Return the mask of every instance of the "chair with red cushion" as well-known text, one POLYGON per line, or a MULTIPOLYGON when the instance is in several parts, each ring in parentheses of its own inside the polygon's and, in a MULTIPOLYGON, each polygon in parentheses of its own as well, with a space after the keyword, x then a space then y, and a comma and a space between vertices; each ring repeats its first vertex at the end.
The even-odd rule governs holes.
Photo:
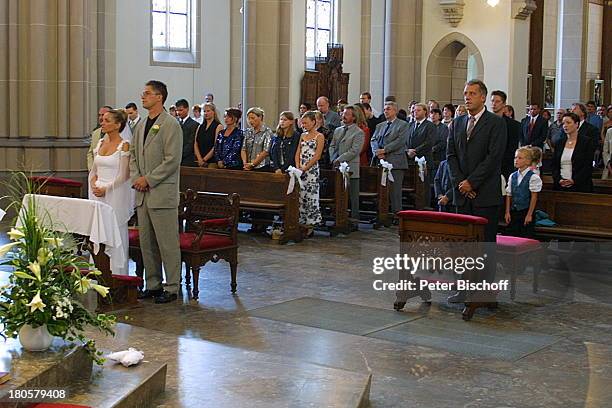
MULTIPOLYGON (((467 252, 478 251, 479 249, 478 243, 484 242, 484 229, 487 222, 485 218, 469 215, 442 212, 409 210, 398 212, 400 223, 399 229, 401 248, 400 252, 411 256, 427 251, 427 246, 435 245, 434 252, 449 249, 451 257, 455 251, 460 251, 464 257, 467 252), (434 243, 452 243, 453 245, 446 247, 434 243)), ((496 307, 496 302, 488 302, 466 301, 462 314, 463 319, 467 321, 471 319, 476 309, 482 307, 496 307)), ((431 256, 441 256, 437 252, 431 256)), ((478 256, 476 252, 474 252, 474 256, 478 256)), ((442 280, 437 278, 432 280, 442 280)), ((399 309, 394 305, 397 311, 399 309)))
POLYGON ((186 285, 190 285, 189 275, 191 271, 193 279, 193 298, 197 300, 199 293, 199 269, 209 261, 216 262, 222 258, 230 264, 231 274, 231 291, 235 294, 237 285, 236 280, 238 257, 237 229, 239 214, 240 199, 238 194, 229 194, 187 191, 184 195, 185 205, 181 225, 184 225, 184 231, 179 234, 181 258, 186 265, 186 285))
POLYGON ((515 300, 516 290, 516 278, 519 271, 524 271, 527 265, 532 265, 534 269, 533 288, 535 294, 538 289, 538 277, 540 270, 540 262, 538 258, 541 253, 541 244, 537 240, 519 237, 498 235, 496 238, 497 244, 497 254, 501 256, 501 262, 502 266, 507 266, 510 270, 510 294, 511 300, 515 300))
POLYGON ((75 180, 65 178, 45 176, 31 176, 29 179, 33 186, 35 191, 39 194, 77 198, 81 198, 81 193, 82 183, 75 180))

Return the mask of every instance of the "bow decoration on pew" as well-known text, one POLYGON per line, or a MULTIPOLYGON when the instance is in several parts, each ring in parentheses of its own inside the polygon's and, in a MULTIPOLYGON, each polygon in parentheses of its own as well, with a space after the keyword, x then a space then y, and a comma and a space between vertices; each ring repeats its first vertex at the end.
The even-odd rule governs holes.
POLYGON ((339 165, 339 170, 341 173, 343 177, 345 186, 345 189, 348 189, 349 185, 349 174, 350 168, 347 162, 345 161, 339 165))
POLYGON ((418 165, 419 169, 419 177, 422 183, 423 181, 424 183, 424 179, 426 172, 426 163, 427 163, 425 158, 424 156, 422 157, 417 157, 416 156, 415 161, 418 165))
POLYGON ((294 190, 296 179, 299 184, 300 188, 304 188, 303 183, 301 179, 303 172, 299 169, 293 166, 289 166, 287 170, 287 174, 288 174, 290 178, 288 187, 287 191, 287 195, 291 194, 294 190))
POLYGON ((382 186, 386 186, 387 184, 387 180, 394 182, 394 179, 392 175, 391 170, 393 169, 393 165, 381 158, 380 163, 381 167, 383 167, 383 172, 381 180, 381 184, 382 186))

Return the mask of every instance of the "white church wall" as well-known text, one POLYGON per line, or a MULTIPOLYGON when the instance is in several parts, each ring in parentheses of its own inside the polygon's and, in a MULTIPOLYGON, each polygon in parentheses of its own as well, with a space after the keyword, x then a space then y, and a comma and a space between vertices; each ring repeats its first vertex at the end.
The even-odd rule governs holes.
MULTIPOLYGON (((482 57, 484 65, 484 81, 489 90, 499 89, 506 90, 510 89, 510 70, 514 64, 510 59, 510 51, 507 45, 511 43, 512 21, 510 16, 511 8, 511 0, 501 0, 497 7, 490 7, 484 2, 465 2, 463 18, 457 27, 452 27, 444 17, 438 1, 423 1, 422 72, 426 74, 427 62, 433 49, 442 38, 453 32, 458 32, 470 38, 478 48, 482 57)), ((422 75, 421 86, 424 91, 423 95, 427 95, 426 82, 427 75, 422 75)), ((509 94, 509 98, 511 101, 513 95, 509 94)))
POLYGON ((203 102, 204 94, 211 91, 215 97, 215 102, 221 110, 229 105, 230 19, 230 2, 225 0, 200 0, 200 36, 201 64, 199 68, 152 66, 150 62, 150 0, 117 1, 116 48, 117 52, 116 59, 117 79, 116 102, 117 106, 123 106, 132 100, 140 106, 140 93, 146 81, 150 79, 162 80, 168 87, 169 94, 166 104, 167 108, 179 98, 186 98, 190 104, 203 102))
POLYGON ((343 72, 350 73, 348 95, 348 103, 354 103, 359 102, 359 98, 361 91, 360 87, 361 67, 361 1, 353 0, 338 0, 340 29, 338 33, 338 42, 344 45, 344 55, 343 72))

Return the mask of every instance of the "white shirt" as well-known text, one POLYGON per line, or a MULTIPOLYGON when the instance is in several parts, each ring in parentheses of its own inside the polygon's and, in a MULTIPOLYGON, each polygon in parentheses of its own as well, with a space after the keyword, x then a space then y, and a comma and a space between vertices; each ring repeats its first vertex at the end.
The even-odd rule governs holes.
MULTIPOLYGON (((541 192, 543 184, 541 178, 534 172, 531 177, 529 181, 529 192, 541 192)), ((506 186, 506 193, 508 196, 512 196, 512 190, 511 192, 512 182, 512 177, 518 177, 517 181, 517 185, 521 185, 520 184, 524 177, 530 169, 528 166, 525 170, 521 171, 519 170, 517 176, 511 175, 510 180, 506 186)))
MULTIPOLYGON (((478 121, 485 111, 486 110, 484 106, 483 106, 482 110, 478 113, 476 115, 472 115, 474 116, 474 127, 475 127, 478 121)), ((469 116, 472 116, 468 113, 467 127, 465 128, 469 127, 469 116)))
POLYGON ((574 150, 574 148, 565 147, 562 154, 560 162, 560 174, 562 179, 572 179, 572 157, 574 150))
POLYGON ((134 120, 130 120, 129 118, 128 122, 128 126, 132 127, 139 122, 141 118, 140 118, 139 114, 134 120))

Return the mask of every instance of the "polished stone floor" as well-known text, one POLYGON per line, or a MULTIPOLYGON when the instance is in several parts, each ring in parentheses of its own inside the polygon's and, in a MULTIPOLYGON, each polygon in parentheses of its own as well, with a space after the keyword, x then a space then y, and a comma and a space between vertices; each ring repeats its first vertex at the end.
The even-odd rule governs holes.
MULTIPOLYGON (((466 324, 476 328, 553 336, 556 340, 546 347, 514 360, 475 356, 437 342, 432 346, 387 340, 254 317, 254 309, 307 297, 390 310, 395 297, 393 293, 373 291, 372 258, 395 255, 399 248, 397 228, 373 230, 366 227, 361 231, 332 239, 318 233, 314 238, 295 245, 276 246, 265 236, 241 233, 237 295, 230 294, 229 266, 224 262, 207 265, 200 276, 200 296, 198 301, 190 299, 186 290, 178 302, 166 305, 144 302, 135 308, 116 312, 121 322, 154 331, 149 348, 170 349, 162 356, 168 360, 168 378, 165 396, 159 400, 159 407, 198 406, 198 382, 193 376, 199 363, 175 347, 177 342, 212 342, 235 349, 237 362, 248 352, 263 353, 275 358, 357 373, 371 373, 370 403, 372 407, 612 407, 612 327, 612 253, 606 250, 591 253, 592 245, 585 248, 581 256, 571 255, 562 260, 566 272, 556 272, 559 261, 552 260, 541 274, 539 293, 532 293, 532 276, 530 271, 519 276, 516 300, 510 301, 508 292, 501 293, 499 310, 479 313, 466 324)), ((446 305, 447 292, 435 292, 432 307, 424 307, 414 298, 402 313, 431 320, 442 329, 461 321, 460 310, 446 305)), ((496 278, 508 278, 501 271, 496 278)), ((249 406, 247 401, 235 406, 249 406)), ((262 390, 271 384, 261 384, 262 390)))

